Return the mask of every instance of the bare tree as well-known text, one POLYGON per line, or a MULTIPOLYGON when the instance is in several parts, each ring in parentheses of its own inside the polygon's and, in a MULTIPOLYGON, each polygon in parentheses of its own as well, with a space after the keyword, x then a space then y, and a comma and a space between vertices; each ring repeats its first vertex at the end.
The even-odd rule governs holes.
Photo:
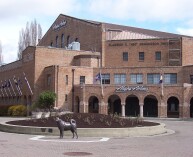
POLYGON ((0 67, 3 63, 3 59, 2 52, 2 44, 0 39, 0 67))
POLYGON ((39 23, 38 25, 35 18, 34 21, 32 21, 29 25, 29 22, 26 23, 26 27, 24 31, 23 27, 22 29, 19 33, 18 51, 18 59, 22 59, 22 51, 29 46, 35 46, 39 43, 38 42, 42 37, 42 31, 41 26, 39 23))

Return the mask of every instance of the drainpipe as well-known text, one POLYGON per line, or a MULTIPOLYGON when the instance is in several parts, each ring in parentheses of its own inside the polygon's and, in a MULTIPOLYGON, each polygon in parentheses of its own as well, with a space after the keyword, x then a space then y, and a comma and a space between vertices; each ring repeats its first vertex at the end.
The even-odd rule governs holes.
POLYGON ((74 73, 75 69, 72 69, 72 112, 74 112, 74 73))

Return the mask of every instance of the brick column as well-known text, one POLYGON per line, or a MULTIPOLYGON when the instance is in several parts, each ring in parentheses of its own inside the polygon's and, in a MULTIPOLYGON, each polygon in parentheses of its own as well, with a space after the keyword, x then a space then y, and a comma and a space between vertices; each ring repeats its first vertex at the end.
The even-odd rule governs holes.
POLYGON ((184 101, 182 111, 183 113, 182 118, 190 118, 190 108, 189 103, 185 102, 184 101))
POLYGON ((167 104, 165 104, 164 100, 161 100, 160 104, 158 104, 158 117, 162 118, 166 118, 167 116, 167 104))
POLYGON ((105 103, 103 99, 102 99, 100 104, 99 105, 99 112, 100 114, 104 114, 107 115, 108 113, 108 104, 105 103))

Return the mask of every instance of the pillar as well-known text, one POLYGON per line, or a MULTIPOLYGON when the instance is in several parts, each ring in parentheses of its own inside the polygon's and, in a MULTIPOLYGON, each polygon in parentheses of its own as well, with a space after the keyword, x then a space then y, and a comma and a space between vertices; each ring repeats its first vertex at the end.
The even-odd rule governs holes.
POLYGON ((143 118, 143 105, 145 104, 141 103, 139 104, 140 106, 140 117, 143 118))
POLYGON ((125 117, 125 103, 123 103, 122 105, 121 103, 122 109, 122 111, 121 109, 122 115, 121 113, 122 117, 125 117))

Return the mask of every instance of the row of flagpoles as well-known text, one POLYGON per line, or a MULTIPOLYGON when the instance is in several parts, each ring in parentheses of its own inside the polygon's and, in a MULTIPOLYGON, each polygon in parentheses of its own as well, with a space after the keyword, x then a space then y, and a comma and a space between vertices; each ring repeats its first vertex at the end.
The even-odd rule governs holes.
MULTIPOLYGON (((22 84, 21 80, 20 79, 20 78, 17 79, 14 75, 11 81, 11 79, 7 79, 3 81, 1 79, 0 86, 0 97, 6 97, 21 96, 23 95, 21 86, 22 84), (13 81, 13 85, 12 83, 13 81), (15 90, 16 88, 16 92, 15 90)), ((33 93, 30 85, 24 72, 23 71, 24 78, 29 90, 30 90, 31 95, 33 95, 33 93)))

